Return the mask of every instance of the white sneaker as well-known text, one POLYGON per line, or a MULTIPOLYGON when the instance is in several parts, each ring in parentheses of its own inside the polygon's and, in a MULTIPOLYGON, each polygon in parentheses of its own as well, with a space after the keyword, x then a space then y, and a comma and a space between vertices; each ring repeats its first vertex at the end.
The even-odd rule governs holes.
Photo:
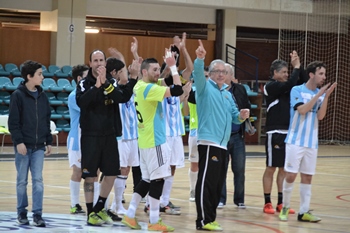
POLYGON ((115 212, 119 215, 125 215, 127 211, 123 206, 121 203, 118 207, 118 210, 115 212))
POLYGON ((195 191, 193 190, 190 191, 190 196, 189 200, 190 202, 194 202, 195 200, 195 191))
POLYGON ((224 204, 221 202, 220 202, 217 208, 219 209, 223 209, 225 205, 226 204, 224 204))
POLYGON ((244 203, 238 203, 237 208, 240 209, 246 209, 246 207, 244 203))

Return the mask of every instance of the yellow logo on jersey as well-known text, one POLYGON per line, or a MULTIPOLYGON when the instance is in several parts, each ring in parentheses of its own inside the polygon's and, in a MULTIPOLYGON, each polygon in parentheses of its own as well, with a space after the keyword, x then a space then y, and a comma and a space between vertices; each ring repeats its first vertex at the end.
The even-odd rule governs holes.
POLYGON ((104 103, 105 105, 109 105, 113 104, 114 101, 112 99, 108 99, 104 101, 104 103))

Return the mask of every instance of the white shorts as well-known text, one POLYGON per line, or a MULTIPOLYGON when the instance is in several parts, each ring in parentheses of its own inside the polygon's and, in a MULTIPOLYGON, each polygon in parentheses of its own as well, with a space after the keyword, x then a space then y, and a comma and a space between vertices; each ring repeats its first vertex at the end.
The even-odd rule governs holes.
POLYGON ((81 151, 75 151, 68 149, 68 153, 69 165, 70 167, 74 167, 72 166, 74 165, 79 168, 81 168, 81 151))
POLYGON ((140 149, 140 166, 142 175, 142 179, 147 180, 154 180, 171 176, 171 170, 169 162, 170 162, 170 150, 167 144, 166 143, 162 144, 162 145, 150 148, 144 149, 140 149))
POLYGON ((167 137, 167 143, 169 147, 171 152, 170 157, 170 165, 172 166, 176 166, 176 168, 182 168, 185 166, 184 161, 184 150, 182 136, 177 136, 175 137, 167 137))
POLYGON ((199 159, 198 150, 197 140, 197 136, 189 136, 188 141, 189 156, 188 158, 190 162, 193 162, 198 163, 199 159))
POLYGON ((137 139, 134 139, 130 140, 118 140, 118 147, 120 159, 120 167, 126 167, 130 166, 132 167, 139 166, 139 162, 138 145, 137 139))
POLYGON ((303 147, 298 146, 287 143, 286 144, 286 154, 284 170, 287 172, 296 173, 300 172, 301 173, 310 175, 314 175, 316 170, 317 156, 317 154, 318 150, 313 148, 303 147))
MULTIPOLYGON (((72 148, 74 144, 74 139, 76 139, 72 137, 68 140, 70 140, 69 144, 70 146, 68 149, 68 153, 69 165, 70 167, 74 167, 72 166, 75 165, 79 168, 81 168, 81 152, 80 150, 78 151, 72 149, 72 148)), ((80 147, 80 141, 79 143, 79 149, 80 147)), ((80 136, 80 132, 79 135, 80 136)), ((78 138, 80 139, 80 137, 78 138)))

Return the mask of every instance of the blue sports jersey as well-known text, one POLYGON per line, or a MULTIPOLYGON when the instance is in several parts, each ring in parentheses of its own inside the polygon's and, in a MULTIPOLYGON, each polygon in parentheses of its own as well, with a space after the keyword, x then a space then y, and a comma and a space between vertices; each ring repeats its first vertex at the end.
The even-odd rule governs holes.
POLYGON ((126 140, 136 139, 138 138, 137 125, 137 117, 135 105, 134 100, 134 95, 132 95, 132 96, 128 102, 126 103, 119 104, 120 108, 120 112, 122 123, 122 134, 121 139, 126 140))
POLYGON ((184 128, 183 121, 180 104, 180 98, 178 97, 173 96, 171 97, 164 98, 164 99, 162 103, 163 111, 165 113, 166 127, 166 136, 174 137, 183 135, 185 132, 184 128))
POLYGON ((288 143, 299 146, 317 149, 318 147, 318 122, 317 113, 323 102, 325 94, 320 97, 310 111, 305 114, 306 115, 301 115, 295 108, 296 105, 304 104, 310 101, 319 91, 319 89, 314 90, 310 90, 303 84, 292 88, 290 96, 290 101, 291 105, 290 110, 290 124, 287 136, 285 142, 288 143))
POLYGON ((80 109, 77 104, 76 101, 76 89, 75 89, 69 94, 68 99, 68 105, 70 117, 70 130, 67 139, 67 148, 71 148, 74 151, 79 151, 80 149, 79 127, 80 109), (72 137, 74 139, 72 147, 70 144, 71 140, 72 137))

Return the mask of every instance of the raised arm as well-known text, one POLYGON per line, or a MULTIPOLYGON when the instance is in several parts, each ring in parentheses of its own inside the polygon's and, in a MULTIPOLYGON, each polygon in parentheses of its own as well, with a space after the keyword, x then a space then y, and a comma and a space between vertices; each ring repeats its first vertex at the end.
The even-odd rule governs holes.
POLYGON ((194 67, 193 64, 192 60, 186 48, 186 33, 184 32, 182 36, 181 42, 179 43, 180 49, 180 50, 182 53, 183 54, 186 67, 183 71, 182 74, 182 76, 185 80, 190 81, 190 77, 194 67))
POLYGON ((329 97, 333 92, 334 91, 336 86, 337 86, 337 83, 333 83, 325 92, 326 94, 322 104, 318 112, 317 113, 318 120, 323 120, 324 116, 325 117, 327 109, 328 101, 329 97))
POLYGON ((205 83, 206 83, 206 79, 204 73, 204 61, 206 53, 206 51, 201 40, 198 40, 199 44, 199 45, 195 52, 197 57, 194 62, 194 66, 193 75, 195 82, 197 95, 200 95, 204 89, 205 83))
POLYGON ((177 70, 175 58, 173 53, 171 53, 169 49, 165 49, 165 53, 164 60, 169 68, 170 69, 173 80, 173 85, 170 87, 168 87, 165 93, 164 97, 177 96, 181 96, 183 93, 182 86, 181 82, 180 77, 177 70))
POLYGON ((119 72, 119 76, 118 85, 125 85, 128 81, 128 75, 126 66, 125 59, 122 53, 115 48, 109 48, 108 50, 112 57, 116 58, 124 63, 125 65, 119 72))
POLYGON ((291 90, 298 82, 300 73, 300 59, 296 51, 294 50, 290 55, 291 59, 291 63, 293 67, 293 70, 290 78, 285 82, 270 82, 264 87, 268 95, 274 96, 278 96, 286 92, 291 90))

